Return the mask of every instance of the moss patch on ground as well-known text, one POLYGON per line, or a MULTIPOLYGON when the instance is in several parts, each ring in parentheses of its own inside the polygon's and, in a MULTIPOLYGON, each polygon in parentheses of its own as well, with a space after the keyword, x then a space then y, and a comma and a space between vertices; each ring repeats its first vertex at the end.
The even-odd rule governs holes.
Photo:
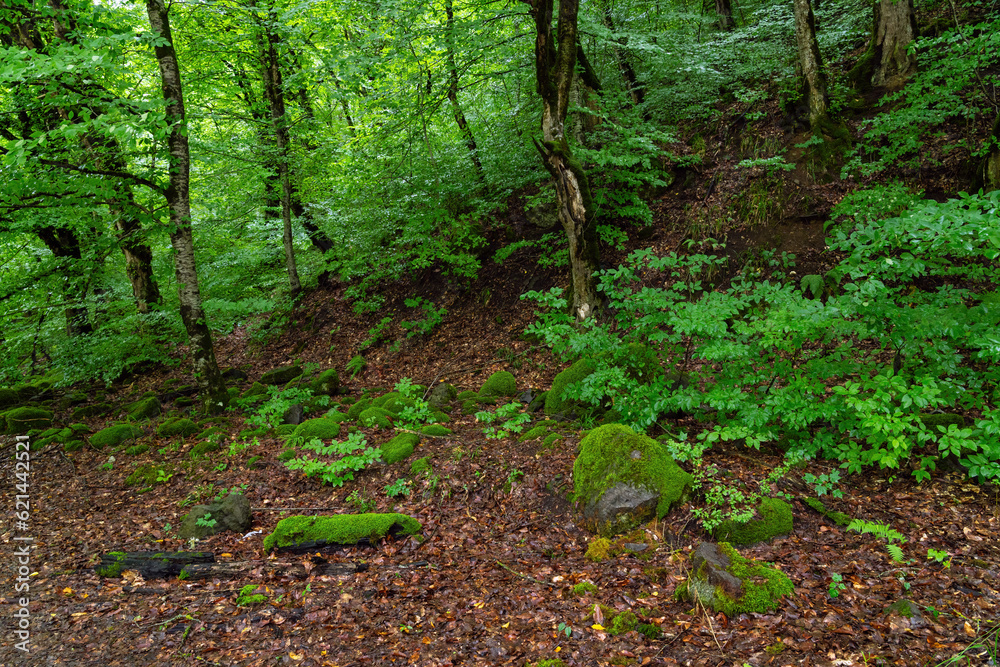
POLYGON ((185 418, 173 417, 162 422, 157 429, 157 434, 163 437, 182 437, 198 433, 201 429, 196 423, 189 419, 185 418))
POLYGON ((319 417, 321 418, 310 419, 303 422, 295 427, 292 432, 292 437, 307 440, 315 438, 322 440, 331 440, 339 437, 341 430, 340 422, 326 417, 319 417))
POLYGON ((92 446, 98 449, 117 446, 127 441, 141 437, 145 434, 142 429, 132 424, 117 424, 101 430, 91 435, 89 439, 92 446))
POLYGON ((274 532, 267 536, 263 542, 264 550, 269 551, 279 547, 293 546, 307 542, 322 542, 334 544, 352 545, 364 540, 376 540, 390 534, 412 535, 420 532, 422 525, 416 520, 409 516, 397 513, 378 514, 368 513, 366 514, 349 514, 319 517, 290 517, 279 521, 274 532))
POLYGON ((588 357, 579 360, 557 375, 553 380, 552 385, 546 397, 544 408, 545 415, 553 415, 566 412, 573 404, 573 400, 561 398, 564 391, 571 385, 580 382, 593 373, 597 368, 597 363, 588 357))
POLYGON ((390 428, 392 424, 392 420, 395 416, 392 412, 375 406, 372 406, 362 411, 358 417, 358 423, 362 426, 367 427, 390 428))
POLYGON ((396 463, 405 459, 412 455, 415 447, 419 442, 419 436, 413 433, 400 433, 393 438, 382 445, 382 458, 385 463, 390 464, 396 463))
POLYGON ((516 378, 509 371, 498 371, 490 376, 482 386, 479 392, 480 397, 497 396, 504 396, 509 397, 517 395, 516 378))
POLYGON ((793 528, 793 518, 791 506, 785 501, 775 498, 764 498, 757 510, 757 516, 746 522, 738 522, 730 520, 723 521, 713 532, 713 536, 716 540, 728 542, 736 546, 746 546, 767 541, 779 535, 785 535, 791 532, 793 528))

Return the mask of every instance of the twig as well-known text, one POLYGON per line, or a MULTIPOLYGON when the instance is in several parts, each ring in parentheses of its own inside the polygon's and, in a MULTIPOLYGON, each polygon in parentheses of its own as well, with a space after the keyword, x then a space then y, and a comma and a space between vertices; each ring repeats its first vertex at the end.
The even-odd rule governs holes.
POLYGON ((535 583, 545 585, 554 588, 558 588, 555 584, 537 579, 528 575, 518 572, 505 564, 498 559, 494 559, 496 563, 509 572, 517 576, 535 583))

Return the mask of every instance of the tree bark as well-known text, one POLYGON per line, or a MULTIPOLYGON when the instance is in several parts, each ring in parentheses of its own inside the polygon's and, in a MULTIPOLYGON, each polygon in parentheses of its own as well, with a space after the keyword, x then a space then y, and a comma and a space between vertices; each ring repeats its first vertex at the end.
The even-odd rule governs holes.
POLYGON ((64 297, 69 304, 65 310, 66 332, 69 337, 92 333, 94 330, 86 304, 87 282, 79 275, 82 258, 81 246, 77 235, 73 230, 62 227, 46 226, 38 229, 37 234, 56 258, 60 259, 61 268, 66 280, 63 291, 64 297))
POLYGON ((577 58, 577 21, 579 6, 578 0, 561 0, 559 7, 557 34, 552 35, 553 0, 522 0, 529 4, 535 21, 536 37, 535 44, 536 88, 543 101, 542 122, 542 141, 535 142, 546 168, 555 180, 559 209, 559 218, 568 239, 570 259, 570 283, 569 306, 579 322, 593 316, 599 303, 594 274, 598 268, 598 249, 587 175, 580 164, 573 159, 565 133, 565 126, 577 58))
POLYGON ((454 118, 468 150, 477 179, 481 184, 485 184, 485 173, 479 156, 477 142, 458 99, 459 77, 455 56, 454 17, 453 0, 445 0, 446 22, 446 31, 445 36, 448 73, 448 81, 447 96, 451 105, 454 118))
POLYGON ((917 28, 913 0, 880 0, 874 5, 875 19, 874 50, 876 66, 872 82, 875 86, 886 86, 892 88, 901 88, 908 76, 916 69, 916 55, 908 53, 908 46, 917 37, 917 28))
MULTIPOLYGON (((627 45, 627 38, 623 37, 614 41, 613 54, 619 70, 626 85, 626 92, 633 106, 640 106, 644 101, 644 89, 638 82, 637 76, 623 48, 627 45)), ((604 0, 601 13, 603 25, 612 33, 616 30, 612 12, 612 7, 608 0, 604 0)))
POLYGON ((732 31, 735 27, 735 22, 733 18, 732 0, 715 0, 715 8, 718 19, 720 29, 724 31, 732 31))
POLYGON ((289 173, 289 148, 290 140, 287 121, 282 76, 276 45, 278 38, 268 26, 262 38, 262 68, 266 95, 270 111, 270 118, 277 154, 277 164, 279 180, 281 185, 280 197, 283 226, 283 242, 291 295, 296 296, 301 290, 301 285, 297 271, 294 248, 294 239, 292 231, 291 213, 292 188, 289 173))
POLYGON ((198 284, 191 219, 189 191, 190 156, 180 70, 172 39, 167 8, 163 0, 147 0, 147 11, 152 31, 158 36, 154 49, 159 68, 169 130, 166 138, 169 155, 169 183, 165 193, 169 210, 171 242, 175 252, 175 268, 182 320, 188 333, 194 364, 194 377, 202 392, 202 398, 206 411, 213 413, 220 412, 228 405, 229 396, 215 357, 214 345, 203 308, 198 284))
POLYGON ((799 63, 805 87, 809 111, 809 125, 814 132, 818 131, 821 123, 827 118, 828 99, 825 75, 815 31, 815 21, 810 0, 793 0, 799 63))

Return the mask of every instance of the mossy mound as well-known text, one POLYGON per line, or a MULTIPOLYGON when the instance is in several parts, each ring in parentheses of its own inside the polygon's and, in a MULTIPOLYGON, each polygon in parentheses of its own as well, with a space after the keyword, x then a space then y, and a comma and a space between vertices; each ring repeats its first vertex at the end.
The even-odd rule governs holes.
POLYGON ((129 418, 136 421, 155 418, 161 414, 162 407, 158 398, 153 396, 142 399, 131 404, 126 408, 126 412, 129 418))
POLYGON ((415 407, 416 403, 414 399, 408 397, 401 394, 389 394, 379 407, 396 415, 400 415, 406 407, 415 407))
POLYGON ((349 420, 357 420, 363 411, 373 406, 371 399, 361 399, 351 405, 346 414, 349 420))
POLYGON ((779 535, 785 535, 791 532, 793 528, 793 518, 791 506, 783 500, 774 498, 764 498, 757 509, 757 516, 746 522, 737 522, 730 520, 723 521, 713 532, 713 537, 718 540, 728 542, 738 547, 751 545, 767 541, 779 535))
POLYGON ((193 461, 204 457, 211 453, 218 451, 220 447, 218 443, 211 441, 197 443, 190 451, 189 456, 193 461))
POLYGON ((462 404, 461 411, 463 415, 469 415, 473 414, 479 410, 479 404, 477 399, 466 399, 462 404))
POLYGON ((452 433, 451 429, 435 424, 431 424, 425 426, 420 429, 421 434, 433 436, 446 436, 452 433))
POLYGON ((136 486, 149 487, 154 485, 160 475, 160 467, 153 465, 143 465, 137 467, 125 480, 126 485, 132 487, 136 486))
POLYGON ((282 547, 291 547, 314 542, 329 544, 352 545, 364 540, 373 541, 389 535, 411 535, 419 533, 422 527, 418 521, 409 516, 397 513, 369 514, 349 514, 319 517, 290 517, 279 521, 274 532, 264 538, 263 545, 266 551, 282 547))
POLYGON ((64 451, 68 453, 81 450, 86 444, 81 440, 72 440, 65 443, 64 446, 64 451))
POLYGON ((338 423, 342 423, 349 420, 349 416, 347 414, 340 412, 335 409, 330 409, 332 410, 327 411, 323 418, 338 423))
POLYGON ((20 401, 21 401, 19 392, 15 388, 0 387, 0 408, 5 407, 11 407, 20 405, 20 401))
POLYGON ((830 510, 817 498, 811 496, 799 497, 808 506, 825 517, 830 519, 840 526, 846 527, 852 522, 852 517, 844 513, 830 510))
POLYGON ((390 428, 392 424, 392 420, 395 416, 392 412, 378 407, 372 406, 362 411, 358 417, 358 423, 362 426, 367 427, 390 428))
POLYGON ((450 422, 450 417, 445 413, 441 411, 432 411, 431 415, 433 422, 437 424, 446 423, 450 422))
POLYGON ((52 412, 41 408, 31 407, 15 408, 5 413, 6 429, 6 434, 22 434, 33 429, 44 429, 50 427, 52 422, 53 416, 52 412))
POLYGON ((112 404, 105 402, 81 407, 74 410, 71 417, 75 420, 79 420, 97 416, 105 415, 111 412, 112 408, 112 404))
POLYGON ((516 381, 515 377, 509 371, 498 371, 489 377, 480 389, 479 394, 482 397, 511 397, 517 395, 516 381))
POLYGON ((455 400, 462 402, 472 399, 476 399, 479 396, 477 392, 473 391, 466 390, 461 392, 456 395, 455 400))
POLYGON ((125 450, 125 454, 131 456, 139 456, 145 453, 149 450, 149 446, 145 444, 141 444, 130 447, 125 450))
POLYGON ((694 479, 676 464, 662 444, 646 436, 637 434, 627 427, 619 424, 609 424, 594 429, 580 442, 580 450, 573 468, 574 496, 583 509, 585 523, 590 529, 603 535, 615 534, 631 530, 654 517, 663 517, 689 493, 694 479))
POLYGON ((315 379, 310 382, 309 387, 315 395, 332 395, 336 394, 340 387, 339 380, 339 375, 336 369, 329 369, 320 373, 315 379))
POLYGON ((91 445, 98 449, 102 449, 105 447, 114 447, 126 442, 144 436, 144 431, 137 426, 130 424, 117 424, 101 430, 91 435, 89 439, 91 445))
POLYGON ((300 438, 304 440, 309 440, 315 438, 322 440, 330 440, 338 438, 341 432, 341 427, 340 422, 322 416, 321 418, 309 419, 294 427, 292 434, 293 438, 300 438))
POLYGON ((569 386, 582 381, 597 370, 597 363, 588 357, 579 360, 563 371, 556 375, 550 389, 547 393, 544 408, 545 414, 552 415, 567 413, 572 407, 574 402, 570 399, 565 399, 561 396, 569 386))
POLYGON ((549 428, 545 426, 535 426, 517 438, 519 442, 523 442, 540 439, 547 436, 549 432, 549 428))
POLYGON ((190 419, 178 417, 173 417, 165 420, 157 427, 157 434, 162 437, 184 437, 198 433, 201 429, 195 422, 190 419))
POLYGON ((244 398, 255 397, 265 397, 268 393, 267 387, 263 384, 259 382, 254 382, 243 394, 244 398))
POLYGON ((283 385, 302 375, 303 371, 301 367, 297 366, 288 366, 273 369, 264 373, 260 378, 259 383, 266 385, 283 385))
POLYGON ((277 436, 282 437, 291 436, 295 431, 298 425, 292 424, 282 424, 275 427, 274 431, 277 436))
POLYGON ((383 461, 388 464, 393 464, 406 459, 412 455, 415 447, 419 442, 419 436, 413 433, 400 433, 390 440, 383 444, 381 448, 383 461))
POLYGON ((423 457, 412 462, 410 469, 411 475, 415 476, 426 473, 430 473, 433 469, 430 463, 430 457, 423 457))
POLYGON ((697 549, 692 559, 693 570, 685 583, 678 587, 675 596, 679 599, 700 601, 706 606, 731 618, 743 613, 763 614, 778 609, 781 597, 793 594, 794 588, 788 576, 779 570, 743 557, 729 544, 724 542, 718 544, 702 543, 697 549))

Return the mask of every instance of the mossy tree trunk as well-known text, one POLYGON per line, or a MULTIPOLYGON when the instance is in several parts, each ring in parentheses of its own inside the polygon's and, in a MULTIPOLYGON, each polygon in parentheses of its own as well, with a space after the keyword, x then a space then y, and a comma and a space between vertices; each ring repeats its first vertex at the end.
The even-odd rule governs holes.
POLYGON ((828 99, 826 80, 816 35, 814 14, 809 0, 793 0, 799 65, 804 84, 809 112, 809 123, 814 132, 819 131, 820 126, 827 117, 828 99))
POLYGON ((732 0, 715 0, 715 10, 718 18, 719 28, 724 31, 732 31, 735 27, 735 22, 733 17, 732 0))
POLYGON ((194 377, 201 391, 206 412, 220 412, 228 403, 229 396, 215 357, 214 346, 200 296, 195 259, 189 194, 190 156, 182 84, 178 62, 173 43, 167 8, 163 0, 146 0, 147 11, 152 32, 159 36, 154 49, 159 68, 168 126, 166 139, 169 155, 169 181, 165 194, 169 211, 171 241, 175 252, 175 269, 179 296, 181 317, 188 335, 194 364, 194 377))
POLYGON ((908 47, 917 35, 917 28, 913 0, 880 0, 874 4, 874 29, 873 41, 875 70, 872 81, 873 85, 900 88, 907 78, 916 68, 916 55, 908 52, 908 47))
POLYGON ((66 334, 71 337, 90 333, 94 330, 86 304, 87 282, 81 274, 81 268, 83 264, 81 246, 78 236, 71 228, 47 226, 37 229, 37 235, 60 262, 61 268, 66 281, 63 292, 67 305, 65 309, 66 325, 66 334))
POLYGON ((553 0, 521 0, 530 5, 535 24, 535 46, 536 88, 543 102, 542 121, 542 141, 534 141, 546 168, 554 178, 559 208, 559 218, 568 239, 570 264, 570 285, 569 306, 579 321, 593 316, 599 302, 594 274, 599 265, 597 241, 587 176, 581 165, 573 158, 566 136, 566 120, 577 60, 577 21, 579 6, 578 0, 561 0, 559 7, 557 33, 553 35, 553 0))

